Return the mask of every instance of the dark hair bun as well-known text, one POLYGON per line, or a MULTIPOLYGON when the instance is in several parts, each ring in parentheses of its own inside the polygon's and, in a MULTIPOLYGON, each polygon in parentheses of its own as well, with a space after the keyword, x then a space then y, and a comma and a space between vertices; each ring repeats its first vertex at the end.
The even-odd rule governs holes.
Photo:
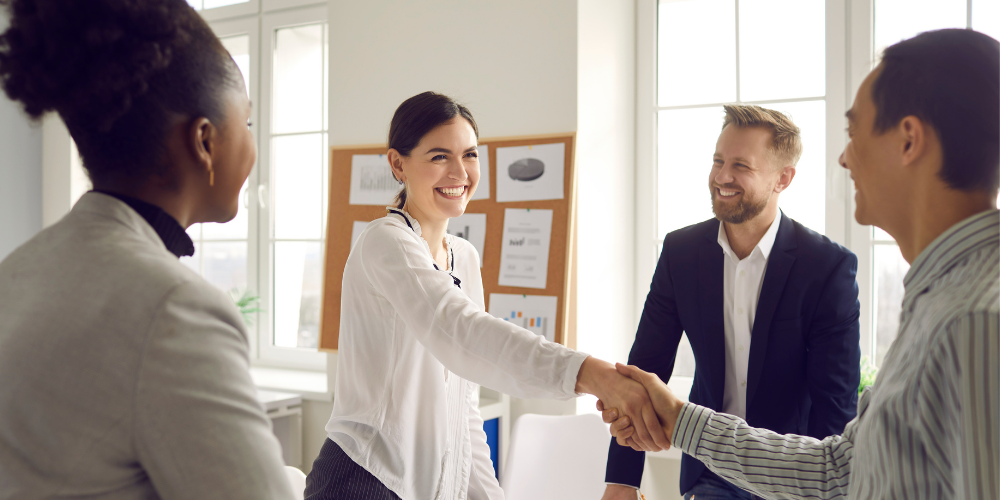
POLYGON ((170 65, 175 46, 185 44, 187 36, 182 22, 186 17, 180 9, 191 9, 183 0, 7 0, 12 15, 10 29, 0 37, 0 82, 11 99, 22 103, 27 114, 35 119, 49 110, 58 110, 66 120, 82 120, 102 131, 107 131, 119 117, 126 113, 134 99, 147 91, 149 77, 170 65))
POLYGON ((218 125, 224 121, 225 101, 221 94, 231 88, 242 89, 238 69, 203 19, 183 0, 0 0, 11 11, 11 27, 0 36, 0 84, 11 99, 21 102, 26 113, 34 118, 55 109, 65 122, 92 179, 141 179, 152 173, 162 173, 167 165, 166 137, 177 117, 205 117, 218 125))

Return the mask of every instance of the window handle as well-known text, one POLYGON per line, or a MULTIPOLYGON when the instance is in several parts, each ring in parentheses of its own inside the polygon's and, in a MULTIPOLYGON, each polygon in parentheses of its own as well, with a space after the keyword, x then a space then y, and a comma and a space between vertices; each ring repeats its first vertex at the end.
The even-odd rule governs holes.
POLYGON ((258 201, 261 209, 266 209, 265 198, 267 191, 266 185, 262 184, 258 186, 258 201))

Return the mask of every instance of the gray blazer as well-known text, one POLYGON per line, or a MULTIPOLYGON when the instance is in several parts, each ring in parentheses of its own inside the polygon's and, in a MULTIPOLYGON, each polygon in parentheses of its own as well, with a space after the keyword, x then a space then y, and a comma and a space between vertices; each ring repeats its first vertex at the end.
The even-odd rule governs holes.
POLYGON ((87 193, 64 219, 37 235, 0 263, 0 499, 70 498, 107 499, 279 499, 292 497, 277 441, 256 395, 250 374, 248 337, 240 315, 230 299, 184 266, 165 247, 150 225, 123 202, 99 193, 87 193))

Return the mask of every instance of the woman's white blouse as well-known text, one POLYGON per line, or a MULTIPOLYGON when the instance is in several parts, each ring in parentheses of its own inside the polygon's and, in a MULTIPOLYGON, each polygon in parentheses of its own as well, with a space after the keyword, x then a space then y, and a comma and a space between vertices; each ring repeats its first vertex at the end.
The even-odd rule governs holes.
POLYGON ((446 236, 455 261, 450 273, 462 281, 459 289, 448 272, 435 269, 428 245, 420 236, 419 223, 407 215, 412 231, 401 215, 392 214, 370 223, 354 244, 344 270, 337 375, 333 413, 326 427, 329 437, 353 459, 403 499, 503 499, 502 492, 494 476, 478 404, 478 383, 520 398, 574 398, 577 375, 586 356, 486 313, 478 253, 470 243, 458 237, 446 236))

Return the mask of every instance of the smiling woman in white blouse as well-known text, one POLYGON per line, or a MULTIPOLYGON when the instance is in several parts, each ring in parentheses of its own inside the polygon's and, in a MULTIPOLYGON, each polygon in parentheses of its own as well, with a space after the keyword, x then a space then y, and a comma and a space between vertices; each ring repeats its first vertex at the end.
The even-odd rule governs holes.
POLYGON ((579 393, 594 394, 633 417, 643 448, 656 451, 667 444, 643 387, 619 375, 611 364, 564 347, 486 313, 478 253, 467 240, 445 234, 449 218, 462 215, 479 182, 478 128, 469 110, 446 96, 426 91, 405 101, 397 108, 390 127, 387 157, 394 176, 403 187, 394 206, 387 207, 387 215, 370 223, 355 243, 344 269, 337 379, 333 413, 327 427, 328 438, 308 478, 306 498, 425 499, 503 499, 503 493, 495 479, 478 406, 478 383, 521 398, 573 398, 579 393))

